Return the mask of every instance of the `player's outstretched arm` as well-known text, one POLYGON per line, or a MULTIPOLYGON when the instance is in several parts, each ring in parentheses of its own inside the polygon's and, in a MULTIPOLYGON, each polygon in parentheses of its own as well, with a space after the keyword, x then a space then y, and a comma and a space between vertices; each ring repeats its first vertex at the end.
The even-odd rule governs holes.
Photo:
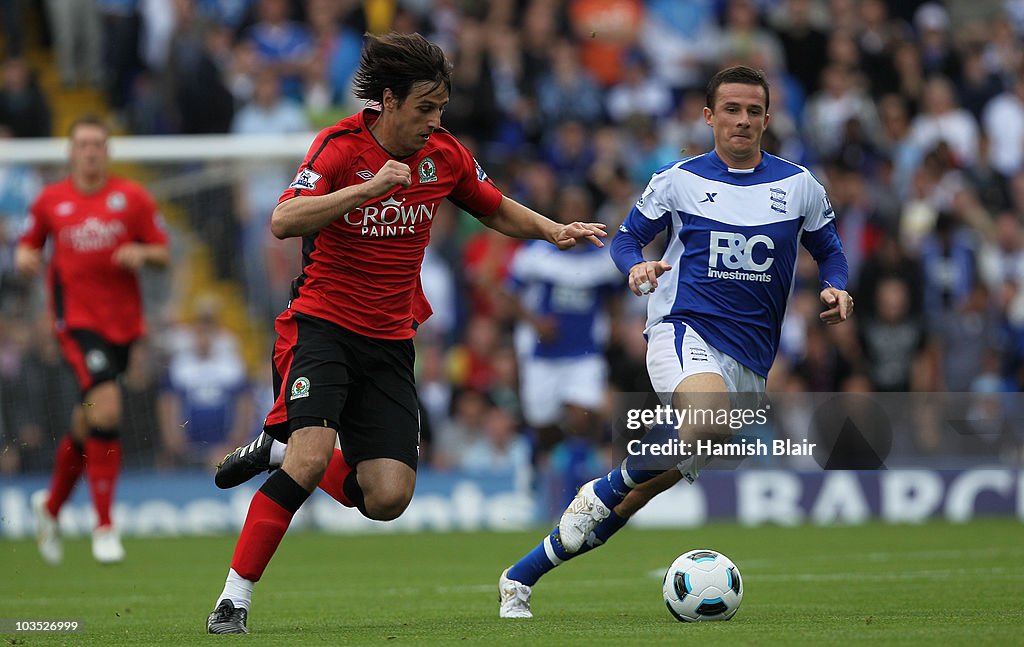
POLYGON ((604 224, 575 222, 564 225, 557 223, 510 198, 505 196, 494 213, 481 219, 482 224, 511 237, 519 238, 545 240, 564 250, 575 246, 579 240, 586 240, 598 247, 605 246, 601 239, 607 236, 604 224))
POLYGON ((411 182, 411 174, 408 165, 389 159, 371 180, 364 183, 347 186, 326 195, 308 196, 297 196, 279 203, 272 214, 271 229, 274 236, 280 239, 310 235, 319 231, 346 213, 368 201, 386 194, 397 186, 409 186, 411 182))

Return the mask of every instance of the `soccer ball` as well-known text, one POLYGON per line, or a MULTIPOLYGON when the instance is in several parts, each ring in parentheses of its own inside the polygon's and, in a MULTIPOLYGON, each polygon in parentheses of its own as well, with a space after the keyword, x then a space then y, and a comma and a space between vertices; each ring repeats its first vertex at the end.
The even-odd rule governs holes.
POLYGON ((743 597, 743 588, 739 570, 729 558, 715 551, 697 548, 677 557, 666 572, 663 583, 663 593, 666 605, 673 617, 682 622, 730 620, 738 609, 743 597))

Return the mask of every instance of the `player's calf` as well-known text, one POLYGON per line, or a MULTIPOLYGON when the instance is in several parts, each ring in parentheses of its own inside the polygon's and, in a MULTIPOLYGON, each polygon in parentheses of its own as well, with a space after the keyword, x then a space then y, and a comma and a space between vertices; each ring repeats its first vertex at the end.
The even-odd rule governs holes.
POLYGON ((121 423, 122 401, 120 386, 114 381, 106 381, 93 386, 85 395, 83 401, 89 404, 83 409, 84 421, 88 427, 116 432, 121 423))

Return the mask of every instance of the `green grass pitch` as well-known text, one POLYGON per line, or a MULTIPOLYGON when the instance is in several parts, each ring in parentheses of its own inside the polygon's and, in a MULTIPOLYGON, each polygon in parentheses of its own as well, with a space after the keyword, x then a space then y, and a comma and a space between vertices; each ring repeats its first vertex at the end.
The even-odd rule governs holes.
MULTIPOLYGON (((844 644, 1019 645, 1024 633, 1024 526, 1015 520, 992 520, 956 525, 937 522, 918 526, 755 528, 721 525, 685 530, 624 530, 605 547, 558 568, 541 581, 533 594, 533 620, 501 620, 497 617, 496 582, 500 571, 539 540, 542 531, 509 534, 475 533, 337 536, 301 532, 287 537, 256 592, 247 645, 390 644, 638 645, 642 644, 741 645, 844 644), (677 555, 691 548, 714 548, 734 559, 744 576, 745 598, 737 617, 726 623, 680 624, 669 616, 661 598, 660 574, 677 555)), ((54 568, 43 565, 30 541, 0 542, 0 619, 80 619, 86 624, 83 633, 51 635, 21 633, 0 635, 0 645, 211 645, 240 639, 204 635, 205 619, 222 587, 235 537, 126 539, 127 562, 108 568, 93 563, 86 539, 66 541, 64 565, 54 568)))

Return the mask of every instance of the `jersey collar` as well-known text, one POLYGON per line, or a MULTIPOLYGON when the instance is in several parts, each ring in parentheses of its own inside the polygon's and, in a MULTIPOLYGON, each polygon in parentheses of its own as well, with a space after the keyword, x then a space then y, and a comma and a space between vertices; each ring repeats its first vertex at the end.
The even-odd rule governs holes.
POLYGON ((725 172, 741 175, 746 175, 756 173, 764 170, 767 164, 768 156, 762 149, 761 154, 761 159, 757 165, 751 169, 735 169, 731 168, 718 156, 716 151, 712 150, 708 155, 708 158, 713 165, 725 172))

